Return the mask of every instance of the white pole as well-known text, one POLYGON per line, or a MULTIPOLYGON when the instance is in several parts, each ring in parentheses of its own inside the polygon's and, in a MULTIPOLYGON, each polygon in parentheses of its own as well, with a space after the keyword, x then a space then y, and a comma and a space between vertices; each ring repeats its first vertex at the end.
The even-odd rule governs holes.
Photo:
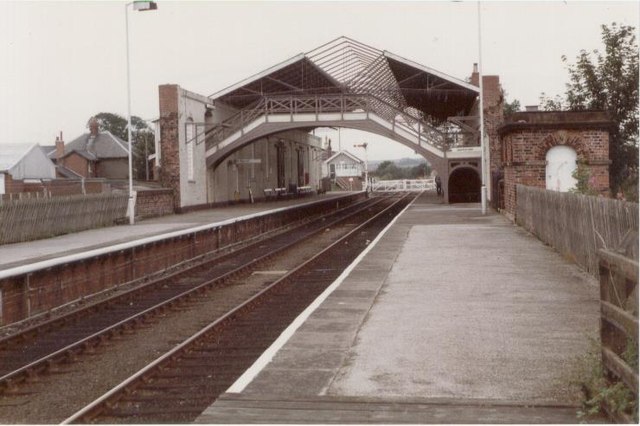
POLYGON ((477 3, 478 31, 478 54, 479 52, 478 67, 480 98, 479 106, 480 112, 480 136, 481 158, 481 206, 482 214, 485 215, 487 210, 487 199, 486 176, 486 158, 485 149, 484 126, 483 86, 482 61, 482 50, 481 27, 481 2, 478 0, 477 3))
POLYGON ((368 145, 365 141, 363 144, 365 156, 365 186, 364 190, 368 192, 369 187, 368 172, 368 160, 367 149, 368 145))
POLYGON ((129 222, 132 226, 134 223, 134 211, 135 205, 133 196, 132 157, 132 143, 131 120, 131 101, 130 78, 130 63, 129 40, 128 8, 128 6, 132 3, 127 3, 125 6, 125 17, 126 39, 126 56, 127 78, 127 106, 128 134, 128 162, 129 184, 129 195, 128 204, 129 222))

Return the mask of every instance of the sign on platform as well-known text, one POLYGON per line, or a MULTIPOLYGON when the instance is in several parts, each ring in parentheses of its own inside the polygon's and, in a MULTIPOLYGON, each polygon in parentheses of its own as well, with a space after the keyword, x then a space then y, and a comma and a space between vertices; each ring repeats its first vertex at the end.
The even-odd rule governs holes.
POLYGON ((260 164, 262 160, 260 159, 238 159, 237 161, 236 159, 236 164, 260 164))

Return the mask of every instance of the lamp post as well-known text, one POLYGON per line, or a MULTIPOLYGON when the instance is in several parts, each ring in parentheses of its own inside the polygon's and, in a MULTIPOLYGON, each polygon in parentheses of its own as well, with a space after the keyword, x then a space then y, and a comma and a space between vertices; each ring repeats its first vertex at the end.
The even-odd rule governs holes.
POLYGON ((141 11, 157 10, 157 4, 152 1, 134 1, 125 4, 125 22, 126 44, 127 94, 127 119, 128 123, 127 127, 128 141, 128 163, 129 185, 128 210, 129 222, 133 226, 135 214, 134 215, 135 204, 133 188, 133 171, 132 148, 131 112, 131 95, 130 72, 129 30, 128 13, 128 9, 130 5, 133 5, 134 10, 141 11))
POLYGON ((482 60, 481 22, 481 2, 478 0, 477 3, 478 31, 478 52, 479 56, 478 61, 478 70, 480 97, 479 107, 480 123, 480 136, 481 158, 481 210, 483 215, 485 215, 487 210, 487 198, 486 175, 487 170, 486 159, 484 135, 484 122, 483 87, 482 60))

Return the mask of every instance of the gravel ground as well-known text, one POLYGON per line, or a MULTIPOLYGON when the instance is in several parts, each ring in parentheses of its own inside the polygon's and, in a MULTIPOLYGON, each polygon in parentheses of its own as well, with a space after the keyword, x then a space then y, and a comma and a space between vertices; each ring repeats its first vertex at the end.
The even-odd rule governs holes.
MULTIPOLYGON (((263 273, 259 272, 223 288, 213 290, 200 299, 156 319, 145 327, 110 340, 89 356, 83 356, 74 363, 56 366, 54 373, 41 377, 20 388, 16 394, 0 396, 0 423, 11 424, 44 424, 59 423, 121 382, 235 306, 277 279, 280 275, 276 273, 263 273)), ((288 250, 264 267, 262 271, 288 271, 315 254, 319 247, 326 246, 349 230, 351 225, 329 230, 288 250)))

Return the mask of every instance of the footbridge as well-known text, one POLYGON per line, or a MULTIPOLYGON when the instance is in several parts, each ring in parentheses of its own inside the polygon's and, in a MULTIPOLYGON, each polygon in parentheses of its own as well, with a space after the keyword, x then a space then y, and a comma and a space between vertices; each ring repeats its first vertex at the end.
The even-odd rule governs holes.
POLYGON ((482 155, 474 132, 456 130, 447 132, 402 111, 375 96, 367 94, 330 94, 326 95, 265 96, 255 104, 240 111, 229 119, 211 127, 210 131, 205 131, 207 166, 215 166, 233 151, 261 137, 291 129, 303 129, 319 127, 343 127, 361 130, 385 136, 412 149, 433 163, 438 159, 478 158, 482 155), (378 111, 381 106, 396 113, 391 119, 385 117, 378 111))
POLYGON ((381 135, 410 148, 425 157, 443 177, 448 177, 452 168, 464 164, 470 164, 479 175, 481 151, 480 147, 478 109, 478 87, 387 51, 380 50, 346 37, 341 37, 308 52, 300 54, 209 96, 208 114, 205 122, 196 123, 192 138, 198 144, 205 143, 206 166, 215 168, 231 153, 260 138, 293 129, 312 130, 319 127, 341 127, 357 129, 381 135))

